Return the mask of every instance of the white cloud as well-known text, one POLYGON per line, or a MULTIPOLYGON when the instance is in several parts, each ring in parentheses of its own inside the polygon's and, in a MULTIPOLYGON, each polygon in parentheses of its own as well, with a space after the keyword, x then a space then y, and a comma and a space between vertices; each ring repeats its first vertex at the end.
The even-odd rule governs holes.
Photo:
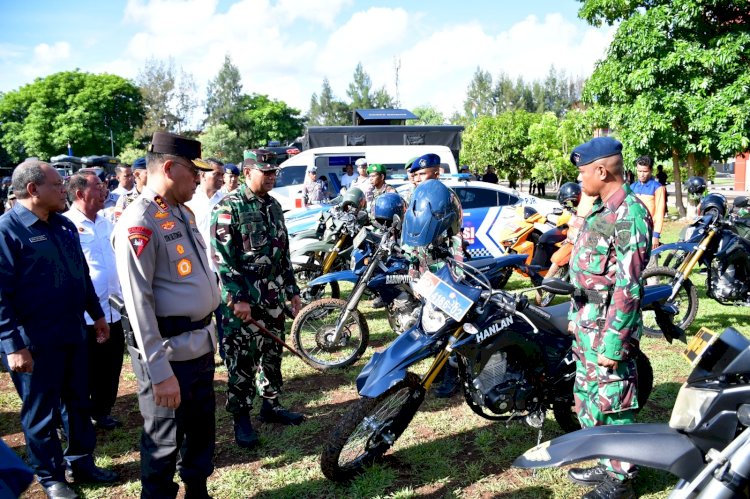
POLYGON ((312 93, 320 93, 323 78, 327 77, 336 96, 344 99, 356 65, 360 62, 371 77, 374 89, 385 86, 392 95, 396 94, 394 60, 400 60, 399 93, 402 107, 410 108, 431 103, 448 115, 461 108, 467 88, 477 67, 490 72, 494 78, 501 72, 530 81, 543 78, 552 65, 573 77, 589 75, 596 59, 603 57, 615 28, 597 29, 552 13, 541 19, 531 15, 503 31, 490 31, 479 12, 475 20, 459 24, 450 19, 441 20, 444 24, 426 21, 427 13, 414 10, 408 2, 394 8, 375 7, 357 10, 354 0, 237 0, 226 8, 217 0, 128 0, 121 22, 130 33, 128 38, 112 46, 107 59, 92 61, 85 60, 86 38, 73 44, 64 41, 48 42, 31 49, 0 43, 0 60, 11 69, 18 68, 27 81, 54 71, 67 70, 74 64, 84 71, 108 72, 134 79, 148 58, 173 58, 175 65, 194 75, 200 97, 205 98, 205 84, 215 76, 228 53, 241 72, 244 92, 263 93, 306 112, 312 93))

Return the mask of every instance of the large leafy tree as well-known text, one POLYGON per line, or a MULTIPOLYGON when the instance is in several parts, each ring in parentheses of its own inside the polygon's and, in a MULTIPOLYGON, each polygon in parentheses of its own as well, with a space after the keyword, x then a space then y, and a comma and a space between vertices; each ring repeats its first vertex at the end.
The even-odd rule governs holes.
POLYGON ((446 120, 443 114, 437 109, 431 106, 420 106, 412 109, 412 113, 419 119, 408 122, 413 125, 441 125, 445 124, 446 120))
POLYGON ((5 94, 0 101, 0 142, 14 164, 30 156, 37 156, 44 159, 66 152, 69 142, 77 155, 109 154, 113 145, 115 154, 134 142, 134 133, 143 123, 144 109, 140 90, 131 82, 118 76, 107 74, 94 74, 73 71, 53 74, 5 94))
POLYGON ((269 140, 277 140, 285 143, 302 135, 304 128, 304 121, 299 110, 289 107, 285 102, 270 99, 267 95, 254 94, 250 96, 243 96, 242 105, 245 110, 245 118, 249 126, 250 139, 246 141, 246 145, 261 147, 268 144, 269 140))
POLYGON ((202 151, 203 158, 217 158, 224 162, 229 162, 240 163, 242 156, 245 145, 236 132, 230 129, 228 125, 220 123, 206 127, 197 139, 201 141, 202 151))
POLYGON ((505 177, 511 179, 522 179, 529 178, 533 164, 524 153, 525 148, 530 144, 529 128, 540 119, 541 115, 522 111, 505 112, 497 116, 484 116, 477 119, 464 133, 460 162, 478 167, 483 171, 485 166, 494 166, 499 177, 505 177))
MULTIPOLYGON (((675 183, 681 185, 680 164, 686 162, 688 174, 703 172, 711 159, 731 157, 747 149, 750 144, 750 86, 750 4, 745 0, 580 0, 582 4, 579 15, 593 25, 620 23, 604 60, 599 62, 584 90, 584 100, 600 105, 600 123, 616 129, 631 157, 644 153, 672 159, 675 183)), ((686 214, 680 189, 676 189, 676 200, 681 216, 686 214)))

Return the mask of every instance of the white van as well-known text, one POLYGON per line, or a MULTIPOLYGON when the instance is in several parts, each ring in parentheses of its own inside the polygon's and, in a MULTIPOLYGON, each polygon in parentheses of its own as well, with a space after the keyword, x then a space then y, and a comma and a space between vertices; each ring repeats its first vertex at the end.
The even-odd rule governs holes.
POLYGON ((430 153, 438 154, 441 159, 441 168, 443 173, 458 173, 455 160, 450 149, 445 146, 425 145, 399 146, 347 146, 314 148, 303 151, 281 163, 274 189, 270 192, 281 204, 284 211, 302 207, 302 191, 307 167, 313 165, 318 167, 318 178, 325 176, 331 192, 338 193, 341 187, 340 180, 344 167, 349 164, 354 165, 357 159, 365 158, 369 164, 378 163, 384 165, 388 172, 387 177, 396 174, 405 175, 404 163, 416 157, 430 153))

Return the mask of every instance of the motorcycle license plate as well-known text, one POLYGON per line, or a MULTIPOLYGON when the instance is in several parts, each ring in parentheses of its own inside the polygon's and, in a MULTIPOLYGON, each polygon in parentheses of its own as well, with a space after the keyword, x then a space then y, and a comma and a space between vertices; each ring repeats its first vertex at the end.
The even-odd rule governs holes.
POLYGON ((704 327, 703 326, 690 341, 688 344, 686 349, 683 354, 691 364, 693 368, 699 363, 702 356, 708 349, 712 345, 717 341, 720 335, 704 327))
POLYGON ((473 304, 473 301, 454 288, 448 283, 442 280, 430 271, 426 271, 415 285, 415 289, 424 299, 438 308, 457 321, 461 321, 473 304))

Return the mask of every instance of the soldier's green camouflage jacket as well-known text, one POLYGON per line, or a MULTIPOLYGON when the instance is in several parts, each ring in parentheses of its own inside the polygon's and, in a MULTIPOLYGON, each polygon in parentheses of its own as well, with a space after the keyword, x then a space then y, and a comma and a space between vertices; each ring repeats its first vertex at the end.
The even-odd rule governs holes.
POLYGON ((590 348, 612 360, 628 360, 630 352, 638 343, 642 329, 641 308, 642 287, 640 276, 650 257, 653 225, 648 210, 635 196, 629 186, 625 185, 617 191, 604 203, 598 200, 585 220, 584 225, 575 243, 570 260, 571 281, 578 290, 598 291, 612 298, 601 304, 573 300, 568 319, 575 324, 576 329, 597 329, 601 331, 590 348))
MULTIPOLYGON (((215 250, 215 262, 221 279, 223 303, 243 301, 255 307, 260 306, 278 307, 298 292, 289 255, 289 241, 280 204, 272 196, 259 197, 246 185, 242 185, 228 195, 214 207, 211 218, 212 243, 215 250)), ((240 327, 239 319, 229 314, 237 324, 228 324, 229 327, 240 327)))

